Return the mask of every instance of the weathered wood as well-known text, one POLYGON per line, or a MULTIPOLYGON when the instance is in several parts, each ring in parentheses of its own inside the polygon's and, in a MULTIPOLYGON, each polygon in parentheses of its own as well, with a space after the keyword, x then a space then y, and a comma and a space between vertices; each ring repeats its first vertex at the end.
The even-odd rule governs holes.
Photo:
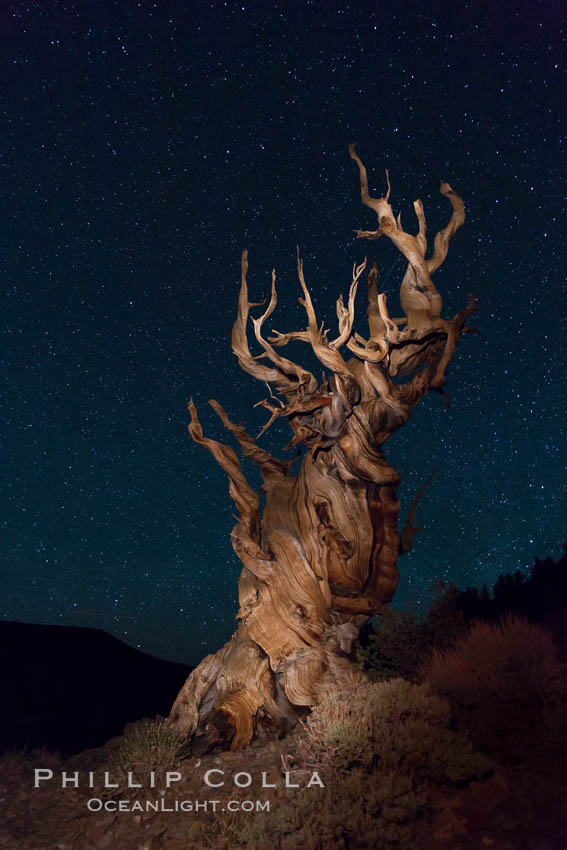
POLYGON ((368 277, 368 340, 353 332, 355 296, 367 260, 354 268, 346 307, 341 296, 337 302, 338 335, 332 340, 318 323, 299 254, 297 270, 308 322, 306 330, 263 336, 263 326, 278 304, 273 271, 270 302, 261 317, 250 319, 262 354, 252 356, 246 335, 250 308, 247 283, 248 257, 243 251, 238 312, 232 335, 232 349, 243 369, 269 386, 270 396, 260 402, 271 414, 262 433, 277 419, 286 418, 294 434, 287 448, 302 444, 307 448, 296 476, 291 473, 292 461, 280 461, 258 446, 242 425, 235 425, 217 402, 210 402, 247 457, 259 466, 267 501, 261 517, 259 494, 247 483, 234 449, 204 436, 192 400, 189 404, 191 437, 209 450, 228 475, 230 493, 240 515, 232 534, 233 548, 243 564, 239 585, 239 626, 230 641, 214 655, 207 656, 189 677, 172 708, 169 723, 189 736, 205 736, 206 742, 231 741, 231 748, 245 747, 265 722, 281 730, 295 721, 302 707, 314 705, 326 691, 352 687, 362 676, 353 658, 360 626, 372 615, 383 611, 394 595, 398 581, 397 557, 412 548, 417 506, 428 480, 412 503, 404 530, 399 534, 398 472, 385 459, 382 447, 393 432, 408 422, 412 408, 430 389, 442 393, 446 373, 461 333, 474 332, 464 326, 477 304, 471 296, 467 307, 450 321, 441 318, 442 300, 430 276, 446 258, 451 238, 464 221, 463 200, 444 182, 440 188, 454 208, 449 224, 435 238, 433 256, 427 260, 426 222, 422 202, 414 202, 419 228, 417 236, 406 233, 390 208, 390 180, 385 198, 370 198, 366 170, 351 144, 350 155, 358 165, 363 203, 378 212, 378 231, 356 231, 358 238, 374 239, 386 234, 409 261, 400 291, 404 318, 391 319, 384 294, 378 291, 378 269, 374 265, 368 277), (275 351, 296 339, 308 344, 329 375, 319 384, 311 372, 275 351), (400 385, 393 380, 399 375, 414 377, 400 385), (341 348, 354 355, 345 361, 341 348))

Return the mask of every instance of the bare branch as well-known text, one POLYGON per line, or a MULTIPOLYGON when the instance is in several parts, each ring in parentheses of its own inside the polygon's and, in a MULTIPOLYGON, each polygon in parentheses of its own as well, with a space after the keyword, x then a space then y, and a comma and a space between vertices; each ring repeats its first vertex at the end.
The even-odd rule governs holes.
POLYGON ((454 353, 459 336, 463 332, 464 324, 469 316, 477 310, 477 299, 470 293, 467 307, 460 313, 455 316, 450 325, 444 352, 438 364, 437 369, 430 385, 432 389, 440 390, 445 382, 445 373, 454 353))
POLYGON ((385 169, 386 178, 387 184, 388 189, 385 198, 385 202, 389 202, 390 195, 391 191, 391 188, 388 169, 385 169))
POLYGON ((441 265, 444 261, 447 255, 450 242, 454 234, 465 223, 465 214, 464 203, 462 199, 451 187, 449 183, 441 182, 440 193, 449 199, 453 209, 453 213, 447 226, 436 234, 434 242, 434 256, 427 261, 428 268, 430 273, 435 272, 441 265))
POLYGON ((286 345, 293 341, 300 340, 306 342, 310 341, 309 331, 297 331, 285 333, 281 333, 275 330, 271 332, 277 336, 268 337, 268 341, 275 347, 278 347, 286 345))
POLYGON ((376 262, 374 262, 368 277, 368 302, 367 313, 370 335, 371 339, 377 340, 383 338, 385 327, 380 315, 378 304, 378 267, 376 262))
POLYGON ((364 260, 358 267, 354 263, 353 270, 353 277, 349 293, 348 308, 344 307, 342 296, 338 299, 336 307, 340 334, 335 340, 329 343, 329 347, 337 349, 344 344, 350 338, 354 321, 354 305, 360 276, 366 267, 367 259, 365 256, 364 260))
MULTIPOLYGON (((375 264, 369 275, 369 322, 372 322, 372 339, 368 342, 358 334, 353 332, 352 327, 354 320, 354 306, 358 282, 366 264, 366 257, 363 263, 353 268, 353 280, 350 287, 348 307, 345 307, 341 296, 337 302, 337 314, 339 321, 340 336, 326 345, 321 341, 321 330, 317 334, 324 348, 337 348, 345 344, 352 353, 362 360, 373 362, 380 362, 388 355, 388 347, 382 333, 384 325, 380 318, 376 294, 377 268, 375 264)), ((268 337, 269 342, 275 347, 280 347, 288 344, 293 341, 300 341, 312 344, 312 330, 283 333, 273 330, 273 336, 268 337)), ((301 262, 299 275, 306 290, 301 262)), ((406 317, 392 321, 399 323, 407 322, 406 317)), ((327 361, 329 352, 325 350, 325 365, 330 366, 327 361)), ((336 359, 330 367, 335 372, 336 359)), ((315 315, 313 310, 313 320, 316 325, 315 315)), ((310 297, 309 302, 312 308, 310 297)), ((299 300, 304 303, 303 299, 299 300)))
POLYGON ((279 478, 287 476, 292 461, 281 461, 274 457, 267 451, 259 447, 251 436, 247 433, 242 424, 236 424, 231 421, 223 407, 214 400, 210 400, 209 403, 220 417, 226 429, 232 432, 238 441, 242 449, 243 454, 259 465, 264 479, 270 479, 279 478))
POLYGON ((423 205, 421 200, 416 200, 413 205, 419 225, 419 231, 416 238, 422 252, 424 258, 427 250, 426 232, 427 228, 423 205))
POLYGON ((307 313, 309 338, 313 351, 322 364, 334 372, 336 376, 341 376, 345 385, 345 391, 348 386, 351 392, 355 382, 353 377, 340 353, 335 348, 331 348, 326 340, 319 331, 315 313, 310 294, 306 284, 303 269, 303 263, 299 255, 298 248, 298 275, 304 295, 299 301, 304 307, 307 313))
MULTIPOLYGON (((379 231, 383 231, 383 221, 391 223, 395 229, 396 223, 389 203, 390 191, 389 172, 386 169, 386 176, 388 187, 387 196, 376 199, 370 197, 368 187, 368 180, 366 168, 358 156, 355 151, 355 145, 351 143, 349 146, 349 152, 351 157, 357 164, 359 169, 361 192, 361 199, 363 204, 375 210, 378 216, 379 224, 379 231)), ((374 238, 378 238, 377 234, 374 238)))
POLYGON ((351 157, 358 165, 361 185, 361 198, 364 204, 375 210, 377 214, 379 227, 377 232, 357 231, 357 238, 377 238, 381 234, 387 235, 406 258, 409 264, 400 292, 402 307, 408 319, 408 328, 418 328, 427 325, 440 316, 442 304, 441 298, 431 279, 428 267, 424 258, 425 228, 425 219, 422 206, 417 201, 415 207, 420 226, 419 234, 414 236, 402 230, 400 217, 396 222, 388 200, 390 191, 385 198, 371 199, 368 193, 368 182, 366 169, 351 144, 349 150, 351 157))
POLYGON ((372 386, 383 402, 395 412, 398 417, 407 418, 409 409, 402 392, 399 388, 394 385, 386 369, 382 368, 380 364, 373 364, 369 362, 365 362, 364 366, 365 372, 372 386))
POLYGON ((380 293, 377 298, 379 311, 385 331, 385 336, 389 343, 399 343, 401 333, 398 329, 397 325, 390 319, 389 312, 387 308, 386 297, 384 293, 380 293))
POLYGON ((385 359, 388 355, 389 349, 388 344, 385 339, 371 340, 362 347, 356 343, 352 338, 347 343, 347 348, 357 357, 365 362, 378 363, 385 359))
POLYGON ((276 271, 272 269, 271 296, 270 302, 265 312, 257 319, 252 318, 256 339, 264 349, 265 353, 279 369, 283 373, 288 376, 294 376, 297 380, 297 390, 300 395, 314 393, 317 389, 317 381, 311 372, 296 364, 286 358, 280 356, 263 337, 261 331, 263 323, 273 312, 277 304, 277 295, 275 285, 276 271))
MULTIPOLYGON (((332 405, 332 398, 320 393, 302 398, 296 398, 283 407, 276 407, 269 402, 267 398, 256 403, 253 407, 262 406, 269 410, 272 414, 271 418, 263 427, 259 433, 257 439, 264 434, 277 418, 286 417, 291 422, 290 417, 299 414, 307 414, 328 406, 332 405)), ((291 446, 297 444, 292 441, 291 446)), ((308 429, 313 433, 313 429, 308 429)))
POLYGON ((412 550, 413 546, 413 536, 423 529, 423 526, 414 526, 417 513, 417 507, 426 489, 432 481, 435 473, 436 467, 434 466, 428 478, 422 485, 418 492, 412 501, 405 525, 400 535, 399 555, 403 555, 412 550))
POLYGON ((202 429, 192 398, 187 405, 192 419, 187 429, 195 442, 206 447, 213 455, 215 459, 228 475, 229 479, 229 492, 239 511, 242 522, 250 537, 258 543, 259 537, 259 502, 258 495, 248 483, 243 475, 239 461, 233 449, 212 439, 204 437, 202 429))
POLYGON ((248 252, 243 250, 241 262, 241 285, 239 297, 237 318, 232 331, 232 349, 242 369, 260 380, 267 381, 274 383, 279 391, 294 394, 297 389, 297 384, 278 369, 268 367, 258 363, 256 358, 251 355, 246 334, 246 328, 250 307, 255 306, 248 301, 248 290, 246 277, 248 268, 248 252))

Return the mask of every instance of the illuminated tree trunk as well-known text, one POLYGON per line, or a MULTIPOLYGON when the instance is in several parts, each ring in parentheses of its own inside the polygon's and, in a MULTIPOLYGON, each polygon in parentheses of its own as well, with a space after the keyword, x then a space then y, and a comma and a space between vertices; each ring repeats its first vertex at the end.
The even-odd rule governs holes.
POLYGON ((369 197, 366 170, 351 145, 350 154, 359 167, 362 202, 378 213, 377 231, 357 231, 358 238, 389 237, 409 262, 400 290, 404 318, 390 318, 384 294, 378 292, 378 268, 373 267, 368 277, 368 339, 353 332, 355 295, 366 261, 354 268, 347 306, 341 296, 337 302, 338 336, 332 340, 317 321, 298 255, 298 275, 309 326, 303 331, 263 336, 262 327, 276 307, 275 271, 272 275, 271 300, 264 314, 251 320, 261 355, 253 357, 248 346, 247 329, 250 306, 247 283, 248 255, 243 251, 238 315, 232 332, 232 349, 243 369, 269 386, 270 396, 260 403, 272 414, 259 436, 278 418, 286 418, 294 434, 287 448, 302 445, 307 449, 296 475, 292 473, 293 461, 280 461, 261 448, 214 400, 210 402, 243 451, 260 469, 267 501, 261 517, 259 495, 246 481, 233 448, 203 436, 193 401, 189 402, 191 437, 209 450, 228 474, 230 493, 240 515, 232 534, 233 547, 243 565, 239 583, 239 627, 229 642, 214 655, 207 656, 188 678, 172 708, 169 723, 188 736, 205 735, 208 742, 230 739, 232 749, 247 746, 261 723, 271 724, 282 730, 295 721, 300 710, 316 703, 326 691, 354 687, 362 676, 353 656, 360 626, 390 603, 398 583, 397 557, 411 548, 418 497, 413 501, 405 528, 399 533, 398 473, 386 460, 381 448, 391 434, 407 422, 412 408, 430 389, 442 393, 446 372, 460 334, 474 331, 463 326, 475 307, 475 300, 451 320, 441 319, 442 302, 430 276, 444 261, 452 235, 464 221, 464 203, 448 184, 441 183, 441 191, 454 209, 448 226, 435 237, 433 255, 426 260, 426 225, 421 201, 414 202, 420 230, 416 237, 405 232, 393 215, 388 196, 377 199, 369 197), (312 373, 279 354, 277 349, 296 339, 307 343, 326 370, 319 383, 312 373), (412 376, 401 385, 393 380, 398 376, 412 376), (345 361, 341 349, 353 355, 345 361))

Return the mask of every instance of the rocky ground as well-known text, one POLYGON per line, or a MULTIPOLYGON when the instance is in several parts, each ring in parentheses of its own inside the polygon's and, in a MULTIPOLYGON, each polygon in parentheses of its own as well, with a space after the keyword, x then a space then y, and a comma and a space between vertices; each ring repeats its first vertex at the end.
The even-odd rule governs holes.
MULTIPOLYGON (((227 801, 269 802, 273 810, 285 800, 284 769, 292 769, 291 780, 299 784, 298 794, 313 793, 306 785, 310 774, 293 773, 294 757, 302 743, 299 734, 282 740, 258 743, 241 753, 223 752, 184 760, 178 768, 183 778, 162 795, 159 788, 125 789, 120 793, 101 787, 109 756, 121 741, 117 738, 105 746, 59 762, 50 755, 31 754, 28 758, 4 756, 0 792, 3 817, 0 826, 0 849, 5 850, 172 850, 189 850, 204 847, 234 847, 238 827, 247 819, 265 817, 263 811, 229 813, 227 801), (164 806, 174 807, 174 800, 208 801, 208 812, 136 811, 132 804, 137 800, 162 800, 164 806), (88 800, 112 801, 119 798, 129 801, 130 811, 88 811, 88 800), (83 787, 61 789, 61 771, 78 771, 83 787), (34 789, 34 768, 52 768, 55 778, 34 789), (223 770, 225 775, 212 774, 215 781, 225 778, 225 787, 208 789, 203 780, 206 770, 223 770), (249 788, 236 788, 233 781, 237 772, 250 773, 253 782, 249 788), (262 772, 276 788, 261 788, 262 772), (95 788, 86 787, 89 771, 94 771, 95 788), (210 810, 215 799, 216 811, 210 810)), ((469 850, 487 848, 494 850, 567 850, 567 771, 561 759, 550 758, 545 766, 526 763, 496 770, 490 778, 436 798, 420 830, 420 846, 425 850, 469 850)), ((359 849, 369 846, 362 837, 344 839, 342 847, 359 849)), ((286 847, 287 837, 280 835, 270 839, 270 848, 286 847)))

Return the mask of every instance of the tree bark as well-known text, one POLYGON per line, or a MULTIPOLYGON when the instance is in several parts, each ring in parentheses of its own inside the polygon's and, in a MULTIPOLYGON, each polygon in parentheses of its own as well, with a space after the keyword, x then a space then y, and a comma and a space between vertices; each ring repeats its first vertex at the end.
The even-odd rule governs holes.
POLYGON ((446 372, 461 333, 475 332, 464 324, 476 307, 471 295, 468 306, 451 320, 441 319, 441 298, 430 277, 446 257, 451 238, 464 221, 464 203, 446 182, 440 188, 454 209, 449 225, 435 237, 433 256, 427 261, 426 225, 422 202, 414 202, 419 225, 417 237, 404 232, 389 203, 390 183, 386 197, 374 199, 369 196, 366 170, 351 144, 349 152, 359 168, 362 202, 378 212, 378 231, 356 231, 358 238, 389 237, 409 261, 400 291, 404 318, 392 319, 378 287, 378 271, 375 265, 368 276, 368 340, 353 332, 355 296, 367 260, 354 268, 346 307, 341 296, 337 302, 338 336, 332 341, 317 320, 298 253, 298 274, 308 321, 306 330, 264 337, 261 329, 276 307, 275 271, 272 275, 271 300, 263 315, 251 320, 262 354, 251 355, 247 334, 250 304, 247 285, 248 257, 243 251, 238 312, 231 345, 241 367, 271 388, 269 397, 260 402, 272 414, 260 435, 278 418, 286 417, 293 433, 288 449, 300 444, 307 448, 297 474, 292 474, 293 461, 281 461, 260 447, 214 400, 210 402, 247 457, 260 467, 266 500, 261 517, 259 494, 247 483, 233 448, 203 436, 194 402, 189 402, 191 437, 209 450, 228 475, 230 493, 240 514, 232 535, 232 545, 243 565, 239 583, 239 626, 230 641, 214 655, 207 656, 191 674, 173 705, 168 723, 189 737, 203 736, 206 746, 230 740, 232 749, 246 747, 264 724, 283 731, 329 690, 353 688, 363 677, 353 655, 360 628, 370 616, 382 612, 393 597, 398 583, 397 557, 412 548, 417 504, 429 479, 412 503, 405 527, 399 532, 398 472, 388 463, 381 448, 392 433, 408 422, 412 408, 429 389, 443 393, 446 372), (275 351, 294 339, 307 343, 330 375, 318 383, 313 374, 275 351), (396 376, 414 376, 403 384, 393 382, 396 376), (355 355, 345 362, 341 348, 355 355))

